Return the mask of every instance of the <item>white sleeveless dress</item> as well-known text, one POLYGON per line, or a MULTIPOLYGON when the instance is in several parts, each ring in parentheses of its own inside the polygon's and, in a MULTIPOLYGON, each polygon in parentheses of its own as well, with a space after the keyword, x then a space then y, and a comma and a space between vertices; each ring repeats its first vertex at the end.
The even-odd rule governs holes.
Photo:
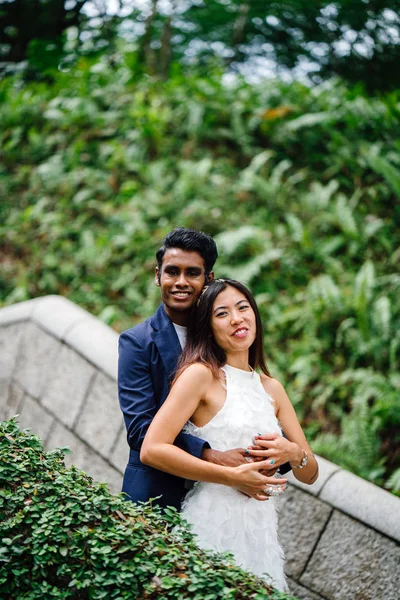
MULTIPOLYGON (((281 591, 287 590, 283 569, 283 553, 278 541, 277 530, 276 497, 263 502, 250 498, 232 488, 219 484, 196 482, 193 488, 188 493, 182 505, 182 517, 192 525, 192 530, 197 536, 197 542, 200 547, 220 552, 230 552, 241 567, 265 579, 281 591)), ((264 390, 258 373, 241 370, 226 364, 222 369, 226 375, 227 394, 225 404, 217 414, 204 427, 196 427, 191 421, 186 424, 184 431, 208 441, 213 449, 223 451, 238 447, 245 448, 252 444, 253 437, 259 433, 281 432, 275 413, 273 400, 264 390)))

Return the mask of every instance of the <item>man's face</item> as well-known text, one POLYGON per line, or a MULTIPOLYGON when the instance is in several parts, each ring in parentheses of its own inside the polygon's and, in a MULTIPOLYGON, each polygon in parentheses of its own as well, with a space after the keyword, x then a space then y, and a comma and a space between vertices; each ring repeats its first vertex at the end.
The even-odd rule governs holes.
POLYGON ((156 275, 155 282, 161 289, 161 295, 167 314, 175 323, 184 325, 185 315, 196 301, 201 293, 205 283, 205 270, 204 261, 198 252, 191 251, 187 251, 177 248, 166 249, 163 259, 161 273, 156 267, 156 275))

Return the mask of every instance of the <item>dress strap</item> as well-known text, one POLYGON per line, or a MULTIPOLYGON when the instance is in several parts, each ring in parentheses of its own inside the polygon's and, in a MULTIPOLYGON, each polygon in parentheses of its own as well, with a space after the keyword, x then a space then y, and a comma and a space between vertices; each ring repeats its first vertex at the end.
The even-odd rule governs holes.
POLYGON ((224 383, 221 381, 218 382, 220 383, 222 388, 226 391, 228 390, 228 379, 230 382, 230 375, 228 369, 225 368, 225 365, 219 369, 224 373, 225 381, 224 383))

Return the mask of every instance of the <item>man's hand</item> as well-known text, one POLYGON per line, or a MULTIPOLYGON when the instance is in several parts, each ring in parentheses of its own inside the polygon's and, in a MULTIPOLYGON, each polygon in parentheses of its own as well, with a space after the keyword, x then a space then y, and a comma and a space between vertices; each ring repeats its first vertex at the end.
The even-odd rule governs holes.
POLYGON ((272 465, 271 468, 267 469, 263 469, 263 470, 259 472, 265 476, 270 477, 274 476, 276 472, 277 472, 279 467, 275 467, 275 465, 272 465))
POLYGON ((223 466, 230 467, 236 467, 246 463, 245 457, 250 457, 246 450, 242 448, 237 448, 226 451, 220 451, 214 450, 210 448, 204 448, 201 457, 205 461, 223 466))

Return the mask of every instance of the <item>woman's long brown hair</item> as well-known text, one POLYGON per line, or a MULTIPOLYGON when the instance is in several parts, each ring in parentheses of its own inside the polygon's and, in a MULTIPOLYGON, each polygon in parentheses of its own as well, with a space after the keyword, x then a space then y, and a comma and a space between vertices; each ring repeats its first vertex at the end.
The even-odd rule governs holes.
POLYGON ((211 282, 203 291, 196 304, 192 307, 188 325, 186 345, 178 362, 177 370, 173 383, 188 366, 195 363, 202 363, 211 370, 215 378, 219 378, 219 369, 226 364, 226 352, 216 344, 211 327, 212 310, 215 300, 220 293, 228 287, 233 287, 245 296, 255 314, 256 322, 256 337, 249 349, 249 365, 254 369, 260 369, 264 374, 271 376, 266 364, 263 345, 263 336, 261 319, 256 302, 248 289, 238 281, 229 279, 218 279, 211 282))

